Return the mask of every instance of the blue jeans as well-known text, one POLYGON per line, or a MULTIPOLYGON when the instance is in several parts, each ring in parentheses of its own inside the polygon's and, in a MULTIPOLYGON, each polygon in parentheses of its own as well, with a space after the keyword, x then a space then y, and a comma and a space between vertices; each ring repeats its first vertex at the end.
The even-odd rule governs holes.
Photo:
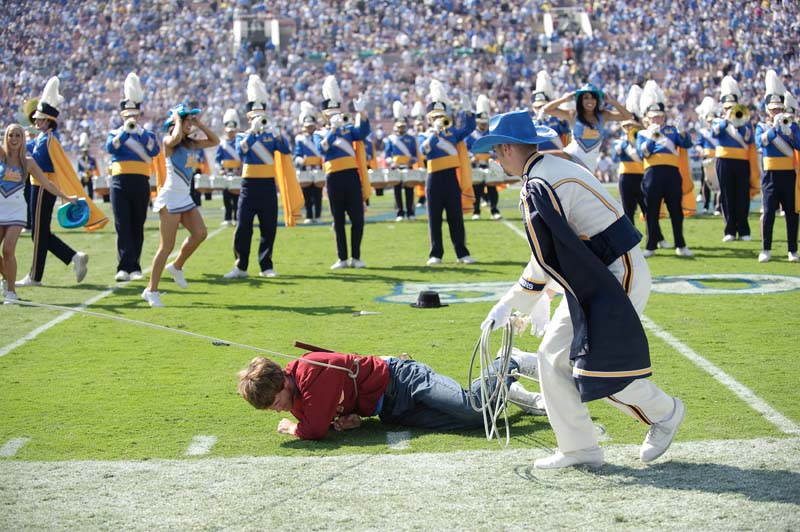
MULTIPOLYGON (((436 373, 428 366, 413 360, 390 358, 386 361, 390 371, 390 383, 385 393, 383 407, 379 415, 382 422, 400 425, 445 430, 474 429, 483 427, 483 417, 481 411, 475 411, 471 405, 468 391, 463 389, 460 384, 451 378, 436 373)), ((475 404, 480 406, 480 381, 475 381, 471 387, 471 392, 475 394, 475 404)), ((512 360, 509 367, 509 374, 518 368, 516 362, 512 360)), ((505 379, 508 386, 517 379, 510 376, 505 379)))

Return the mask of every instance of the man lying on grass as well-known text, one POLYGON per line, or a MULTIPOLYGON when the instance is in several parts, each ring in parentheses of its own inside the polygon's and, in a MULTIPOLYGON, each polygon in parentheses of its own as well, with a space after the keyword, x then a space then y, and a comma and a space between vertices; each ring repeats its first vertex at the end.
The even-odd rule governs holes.
MULTIPOLYGON (((315 440, 324 438, 331 427, 338 431, 359 427, 363 416, 379 416, 384 423, 441 430, 463 430, 483 427, 483 414, 473 409, 470 402, 470 393, 476 393, 475 402, 480 403, 480 381, 473 383, 471 391, 464 390, 454 379, 435 373, 430 367, 413 360, 391 357, 364 356, 327 352, 311 352, 288 364, 285 370, 265 357, 255 357, 247 367, 238 373, 238 393, 257 409, 292 412, 298 423, 283 418, 278 425, 278 432, 293 435, 302 439, 315 440)), ((509 387, 508 400, 518 405, 528 414, 546 416, 541 394, 527 391, 517 381, 516 372, 534 377, 536 370, 536 354, 515 351, 512 355, 506 383, 509 387)))

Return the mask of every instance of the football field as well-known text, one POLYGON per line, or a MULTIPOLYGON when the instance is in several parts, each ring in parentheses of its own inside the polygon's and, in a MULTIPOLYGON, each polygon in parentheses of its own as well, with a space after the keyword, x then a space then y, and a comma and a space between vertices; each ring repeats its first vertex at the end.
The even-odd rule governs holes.
MULTIPOLYGON (((500 194, 504 220, 465 220, 467 243, 476 265, 457 264, 445 229, 444 264, 426 267, 428 240, 424 210, 414 222, 395 223, 391 195, 372 197, 361 253, 367 269, 328 270, 336 258, 329 213, 324 211, 325 224, 279 229, 273 257, 278 278, 258 278, 255 237, 248 279, 223 280, 233 264, 233 227, 221 226, 221 201, 216 198, 201 207, 210 235, 184 268, 190 286, 183 291, 167 276, 162 281, 164 308, 149 308, 139 295, 146 282, 114 283, 116 256, 113 224, 97 233, 58 230, 67 243, 90 254, 88 277, 76 286, 72 270, 50 255, 42 288, 18 288, 21 300, 89 311, 105 317, 52 308, 0 305, 0 530, 427 530, 431 529, 574 530, 797 530, 800 526, 800 399, 797 392, 800 315, 800 265, 787 262, 784 219, 776 218, 772 263, 759 264, 758 208, 749 217, 754 241, 722 244, 722 219, 704 215, 685 221, 686 239, 696 256, 683 259, 664 249, 648 261, 655 282, 643 320, 650 342, 654 382, 686 403, 688 415, 667 455, 647 467, 636 456, 647 428, 599 401, 589 406, 606 452, 606 466, 539 473, 532 468, 533 459, 550 454, 556 442, 545 418, 531 417, 511 406, 511 443, 506 449, 485 438, 483 431, 444 433, 388 426, 369 418, 359 430, 331 434, 321 442, 296 441, 275 431, 282 414, 254 410, 236 394, 236 372, 264 349, 281 365, 304 352, 292 346, 296 340, 340 351, 380 355, 406 353, 466 385, 480 324, 500 295, 517 279, 529 256, 513 187, 500 194), (434 310, 410 307, 424 289, 436 290, 448 306, 434 310)), ((158 243, 157 218, 152 213, 147 223, 142 267, 148 267, 158 243)), ((30 264, 32 246, 26 233, 17 247, 21 279, 30 264)), ((533 352, 540 340, 527 334, 515 338, 515 345, 533 352)), ((669 220, 661 220, 663 231, 672 242, 669 220)))

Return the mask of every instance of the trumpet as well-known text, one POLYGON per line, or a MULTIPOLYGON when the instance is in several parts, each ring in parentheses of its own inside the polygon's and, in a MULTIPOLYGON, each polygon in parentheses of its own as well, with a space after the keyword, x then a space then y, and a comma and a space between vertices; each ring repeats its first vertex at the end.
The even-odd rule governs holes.
POLYGON ((445 116, 443 117, 442 118, 442 124, 443 128, 447 129, 447 128, 451 127, 452 123, 452 121, 449 117, 445 116))
POLYGON ((736 127, 740 127, 744 125, 749 122, 750 118, 750 111, 746 105, 742 104, 735 104, 728 112, 728 117, 736 127))
POLYGON ((777 127, 787 127, 792 125, 793 119, 792 115, 788 113, 780 113, 774 117, 773 121, 773 125, 777 127))
POLYGON ((130 118, 125 121, 124 126, 125 130, 129 132, 133 132, 136 130, 137 126, 136 120, 132 118, 130 118))
POLYGON ((627 139, 629 143, 635 146, 636 142, 637 134, 643 129, 640 127, 637 126, 630 128, 627 133, 627 139))

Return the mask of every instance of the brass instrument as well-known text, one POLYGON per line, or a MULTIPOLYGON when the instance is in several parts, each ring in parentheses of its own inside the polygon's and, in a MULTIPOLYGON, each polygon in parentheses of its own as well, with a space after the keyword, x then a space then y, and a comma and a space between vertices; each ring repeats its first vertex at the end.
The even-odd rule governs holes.
POLYGON ((750 110, 746 105, 742 104, 736 104, 729 109, 728 113, 728 117, 734 125, 736 127, 740 127, 746 124, 750 121, 750 110))
POLYGON ((125 129, 129 132, 134 132, 136 129, 137 125, 135 119, 131 118, 127 119, 129 120, 126 120, 124 125, 125 129))
POLYGON ((628 130, 627 135, 627 139, 629 143, 635 146, 636 144, 636 140, 637 134, 644 128, 637 126, 633 126, 628 130))
POLYGON ((773 123, 776 127, 791 126, 793 119, 792 115, 788 113, 781 113, 776 115, 773 121, 773 123))
POLYGON ((448 117, 443 115, 442 120, 442 127, 446 129, 452 126, 452 120, 448 117))

